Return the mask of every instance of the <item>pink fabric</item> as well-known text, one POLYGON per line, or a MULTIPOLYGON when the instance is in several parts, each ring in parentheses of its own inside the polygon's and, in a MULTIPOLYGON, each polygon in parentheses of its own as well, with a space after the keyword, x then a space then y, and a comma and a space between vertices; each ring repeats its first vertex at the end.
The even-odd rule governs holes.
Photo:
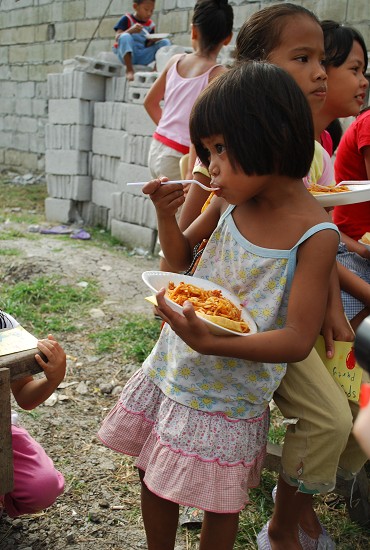
POLYGON ((191 110, 195 101, 204 88, 208 85, 210 72, 220 65, 215 65, 202 74, 192 78, 184 78, 180 76, 177 70, 177 66, 179 62, 185 55, 170 67, 166 76, 166 83, 162 116, 156 129, 156 133, 176 143, 190 147, 191 143, 190 139, 189 122, 191 110))
POLYGON ((13 459, 14 469, 14 487, 12 491, 4 496, 5 509, 8 515, 13 518, 24 514, 31 514, 44 509, 52 505, 58 496, 63 492, 64 486, 64 479, 61 473, 54 468, 53 462, 44 451, 40 444, 36 442, 24 428, 12 425, 12 432, 13 459))
POLYGON ((232 466, 222 465, 216 461, 204 461, 196 456, 188 456, 162 445, 153 431, 149 436, 136 462, 136 466, 145 472, 144 481, 150 491, 164 499, 183 505, 198 508, 216 513, 239 513, 249 501, 249 489, 257 487, 260 481, 260 475, 265 456, 265 447, 262 448, 253 463, 246 465, 242 463, 232 466))
POLYGON ((122 392, 121 398, 103 422, 98 434, 103 443, 116 451, 137 457, 136 466, 145 472, 144 482, 151 491, 164 499, 218 513, 235 513, 243 509, 248 500, 248 490, 258 485, 265 453, 269 417, 267 409, 261 417, 245 420, 230 420, 223 414, 212 414, 187 407, 168 398, 145 375, 140 369, 130 380, 122 392))

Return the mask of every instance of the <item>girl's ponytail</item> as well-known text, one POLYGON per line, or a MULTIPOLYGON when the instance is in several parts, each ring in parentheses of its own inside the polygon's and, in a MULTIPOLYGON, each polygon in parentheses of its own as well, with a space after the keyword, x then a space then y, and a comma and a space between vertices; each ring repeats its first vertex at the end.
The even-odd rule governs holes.
POLYGON ((199 35, 200 48, 206 52, 211 51, 232 34, 234 16, 232 7, 227 0, 198 0, 195 5, 192 21, 193 26, 197 28, 199 35))

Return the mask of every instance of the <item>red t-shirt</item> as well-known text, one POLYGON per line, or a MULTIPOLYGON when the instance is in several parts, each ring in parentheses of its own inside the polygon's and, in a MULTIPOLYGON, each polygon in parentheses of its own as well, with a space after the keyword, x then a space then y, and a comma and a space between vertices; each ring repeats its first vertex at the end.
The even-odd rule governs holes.
POLYGON ((333 142, 332 138, 330 134, 327 130, 324 130, 320 135, 320 140, 323 147, 328 153, 331 158, 333 154, 333 142))
MULTIPOLYGON (((369 180, 362 151, 363 147, 370 146, 370 109, 362 113, 356 119, 345 132, 338 147, 335 164, 335 174, 336 182, 356 180, 369 180)), ((355 240, 360 239, 364 233, 370 231, 370 201, 351 205, 335 206, 333 214, 333 221, 341 231, 355 240)))

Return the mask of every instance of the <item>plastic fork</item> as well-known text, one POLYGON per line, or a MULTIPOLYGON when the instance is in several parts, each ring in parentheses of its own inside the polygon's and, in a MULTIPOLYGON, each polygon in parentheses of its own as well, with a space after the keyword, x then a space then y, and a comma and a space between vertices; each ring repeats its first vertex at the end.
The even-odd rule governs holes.
POLYGON ((354 180, 351 180, 347 181, 343 181, 337 184, 337 186, 346 185, 346 186, 353 185, 370 185, 370 180, 357 180, 359 181, 354 180))
MULTIPOLYGON (((218 190, 220 188, 216 187, 212 188, 207 186, 196 180, 190 179, 188 180, 173 180, 162 182, 161 183, 162 185, 171 184, 184 184, 193 183, 199 186, 203 189, 210 192, 218 190)), ((142 186, 147 184, 149 182, 130 182, 126 184, 129 186, 142 186)))

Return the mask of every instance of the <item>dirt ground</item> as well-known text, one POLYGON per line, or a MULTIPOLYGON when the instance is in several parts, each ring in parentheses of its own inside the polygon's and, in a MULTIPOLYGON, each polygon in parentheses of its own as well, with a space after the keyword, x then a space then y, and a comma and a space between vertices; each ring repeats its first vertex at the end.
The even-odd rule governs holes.
MULTIPOLYGON (((123 313, 140 312, 151 314, 150 306, 143 299, 148 291, 141 279, 141 272, 158 268, 158 259, 135 255, 129 257, 109 247, 103 250, 84 241, 77 241, 54 235, 38 235, 32 240, 20 237, 0 241, 1 248, 21 249, 21 256, 0 255, 0 280, 25 281, 34 276, 59 274, 70 284, 89 278, 97 280, 104 298, 103 303, 97 304, 88 315, 77 319, 80 329, 79 334, 63 335, 62 343, 68 355, 68 366, 65 381, 57 392, 58 401, 52 406, 43 405, 30 413, 20 412, 20 423, 42 444, 66 478, 65 492, 50 509, 33 516, 26 516, 12 520, 5 515, 0 521, 0 550, 36 550, 40 549, 59 550, 67 548, 85 550, 93 547, 97 550, 133 550, 146 548, 145 536, 139 511, 140 499, 136 473, 130 464, 123 465, 122 457, 99 444, 96 433, 102 420, 116 400, 121 387, 129 375, 140 365, 130 362, 125 364, 113 354, 97 355, 93 343, 86 337, 89 332, 107 326, 123 313)), ((186 530, 179 529, 177 550, 191 549, 186 530)), ((15 228, 24 232, 28 229, 23 226, 15 228)))

